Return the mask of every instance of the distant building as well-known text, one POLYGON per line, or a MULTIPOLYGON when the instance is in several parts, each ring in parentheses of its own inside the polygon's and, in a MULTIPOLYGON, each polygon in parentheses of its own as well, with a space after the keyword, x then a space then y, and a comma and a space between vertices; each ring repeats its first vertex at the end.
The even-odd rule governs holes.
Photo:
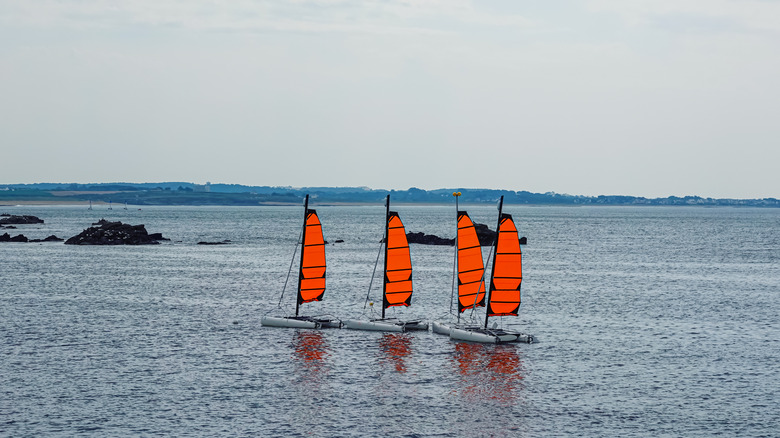
POLYGON ((205 185, 201 185, 195 184, 193 186, 193 191, 196 192, 206 192, 206 193, 210 192, 211 188, 211 183, 207 181, 205 185))

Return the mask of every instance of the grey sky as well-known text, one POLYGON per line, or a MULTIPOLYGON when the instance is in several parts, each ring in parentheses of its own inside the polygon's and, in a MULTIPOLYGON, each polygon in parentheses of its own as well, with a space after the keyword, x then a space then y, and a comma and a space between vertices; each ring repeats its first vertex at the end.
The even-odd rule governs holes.
POLYGON ((1 0, 0 11, 0 183, 38 182, 205 181, 256 185, 408 187, 479 187, 591 195, 616 194, 647 196, 692 195, 741 198, 780 197, 780 13, 780 0, 599 0, 581 1, 353 0, 223 1, 1 0))

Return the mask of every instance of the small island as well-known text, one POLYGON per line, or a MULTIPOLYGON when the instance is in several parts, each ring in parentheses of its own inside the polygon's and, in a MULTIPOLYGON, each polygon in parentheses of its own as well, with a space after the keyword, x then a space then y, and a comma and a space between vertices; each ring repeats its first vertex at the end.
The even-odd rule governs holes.
POLYGON ((5 214, 0 214, 0 225, 8 225, 15 224, 13 225, 28 224, 40 224, 45 222, 36 216, 28 215, 12 215, 3 213, 5 214))
POLYGON ((161 233, 157 233, 149 234, 143 225, 133 225, 125 224, 119 221, 113 222, 102 219, 90 227, 79 234, 66 240, 64 244, 73 245, 136 245, 159 244, 161 240, 170 240, 163 237, 161 233))

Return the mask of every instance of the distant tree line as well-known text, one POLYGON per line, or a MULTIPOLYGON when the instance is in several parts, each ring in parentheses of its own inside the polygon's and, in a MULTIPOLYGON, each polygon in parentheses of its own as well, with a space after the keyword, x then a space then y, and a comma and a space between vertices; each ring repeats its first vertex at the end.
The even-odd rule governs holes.
POLYGON ((319 203, 381 203, 389 193, 395 202, 414 203, 447 204, 453 202, 452 193, 457 190, 462 193, 460 200, 465 203, 495 203, 502 195, 506 204, 549 205, 657 205, 682 206, 731 206, 780 207, 780 201, 774 198, 750 199, 720 199, 695 196, 656 198, 649 198, 620 195, 608 195, 590 196, 490 189, 458 188, 426 190, 413 187, 406 190, 388 190, 363 187, 300 187, 248 186, 232 184, 211 184, 209 193, 196 189, 196 184, 185 182, 165 182, 160 183, 93 183, 89 184, 57 183, 16 184, 0 185, 0 200, 69 200, 126 203, 136 205, 232 205, 291 204, 300 202, 306 193, 319 203))

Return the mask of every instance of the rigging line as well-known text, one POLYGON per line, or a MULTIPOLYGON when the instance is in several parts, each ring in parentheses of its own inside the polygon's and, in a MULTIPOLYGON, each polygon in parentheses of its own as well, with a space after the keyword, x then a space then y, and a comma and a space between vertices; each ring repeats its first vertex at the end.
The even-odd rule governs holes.
POLYGON ((370 298, 370 293, 378 263, 379 258, 381 254, 383 246, 383 243, 380 243, 379 249, 372 274, 366 298, 363 309, 365 310, 367 304, 370 298))
MULTIPOLYGON (((460 193, 458 192, 454 192, 453 195, 455 198, 456 215, 455 228, 454 257, 453 264, 452 287, 451 292, 451 298, 449 310, 451 316, 453 313, 453 308, 455 292, 455 279, 458 274, 457 270, 458 270, 457 262, 458 258, 458 239, 459 225, 458 221, 459 217, 458 212, 458 200, 460 193)), ((460 312, 458 312, 458 321, 460 316, 460 312)))
POLYGON ((303 228, 297 240, 292 257, 286 280, 285 281, 281 295, 279 300, 278 307, 281 308, 282 300, 289 280, 295 257, 297 253, 297 249, 299 244, 303 244, 300 241, 303 234, 303 228))
POLYGON ((450 305, 449 310, 451 315, 452 313, 455 291, 455 281, 458 274, 457 270, 458 270, 457 262, 458 252, 458 244, 457 231, 456 229, 455 248, 453 266, 452 285, 450 305))

